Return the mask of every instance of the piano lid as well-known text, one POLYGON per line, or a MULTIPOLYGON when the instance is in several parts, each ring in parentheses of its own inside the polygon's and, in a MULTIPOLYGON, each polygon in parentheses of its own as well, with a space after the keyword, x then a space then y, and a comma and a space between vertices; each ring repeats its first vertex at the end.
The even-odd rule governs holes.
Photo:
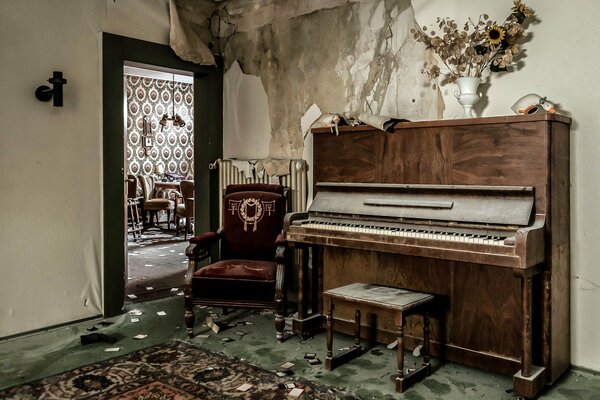
POLYGON ((417 219, 481 224, 528 226, 534 205, 534 187, 516 186, 481 186, 459 185, 417 185, 366 183, 328 183, 321 182, 316 184, 318 192, 308 210, 310 214, 333 215, 344 215, 350 218, 366 218, 370 217, 400 219, 417 219))

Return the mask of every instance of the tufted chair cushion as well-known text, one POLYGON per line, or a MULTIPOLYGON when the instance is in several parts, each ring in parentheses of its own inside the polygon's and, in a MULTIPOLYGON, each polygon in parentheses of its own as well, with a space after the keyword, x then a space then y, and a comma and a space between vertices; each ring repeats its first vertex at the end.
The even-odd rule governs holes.
POLYGON ((199 297, 228 300, 243 299, 250 301, 272 302, 275 295, 276 262, 232 259, 234 260, 222 260, 202 268, 195 273, 192 282, 193 293, 198 293, 199 297))

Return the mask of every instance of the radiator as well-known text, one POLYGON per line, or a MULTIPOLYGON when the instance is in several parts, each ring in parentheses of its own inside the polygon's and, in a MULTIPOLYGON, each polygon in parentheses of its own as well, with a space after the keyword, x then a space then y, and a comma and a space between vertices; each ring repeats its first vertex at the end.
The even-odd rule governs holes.
MULTIPOLYGON (((232 161, 227 159, 219 160, 210 165, 210 169, 218 169, 219 177, 219 188, 221 195, 223 195, 228 184, 256 183, 278 183, 287 188, 288 208, 288 212, 293 212, 306 211, 307 205, 308 186, 307 177, 307 164, 305 160, 301 159, 290 159, 290 174, 277 177, 268 177, 265 172, 261 178, 255 173, 250 173, 249 177, 233 165, 232 161)), ((221 201, 219 213, 221 219, 223 214, 222 205, 221 201)))

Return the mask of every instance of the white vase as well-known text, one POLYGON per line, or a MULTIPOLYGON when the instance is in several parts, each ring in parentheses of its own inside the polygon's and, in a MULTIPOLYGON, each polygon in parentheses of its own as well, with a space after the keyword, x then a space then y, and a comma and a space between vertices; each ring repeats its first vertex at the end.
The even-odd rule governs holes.
POLYGON ((480 100, 481 94, 478 93, 477 90, 481 82, 481 78, 471 77, 461 77, 456 80, 459 90, 455 92, 455 96, 458 100, 459 103, 463 106, 464 112, 463 118, 470 118, 474 117, 472 110, 474 105, 480 100))

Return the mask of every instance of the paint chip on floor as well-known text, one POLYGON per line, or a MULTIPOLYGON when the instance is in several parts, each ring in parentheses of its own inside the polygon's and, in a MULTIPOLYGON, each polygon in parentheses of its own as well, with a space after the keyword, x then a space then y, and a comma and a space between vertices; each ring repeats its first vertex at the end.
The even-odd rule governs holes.
POLYGON ((161 316, 165 316, 168 314, 164 311, 159 311, 158 310, 157 315, 161 316))
POLYGON ((280 365, 280 368, 285 369, 283 370, 289 369, 295 366, 295 364, 291 362, 288 361, 280 365))
POLYGON ((249 383, 245 383, 243 384, 236 389, 239 391, 245 392, 247 391, 253 387, 254 385, 249 383))
POLYGON ((120 351, 121 348, 119 347, 114 347, 112 348, 105 348, 104 352, 116 352, 120 351))

